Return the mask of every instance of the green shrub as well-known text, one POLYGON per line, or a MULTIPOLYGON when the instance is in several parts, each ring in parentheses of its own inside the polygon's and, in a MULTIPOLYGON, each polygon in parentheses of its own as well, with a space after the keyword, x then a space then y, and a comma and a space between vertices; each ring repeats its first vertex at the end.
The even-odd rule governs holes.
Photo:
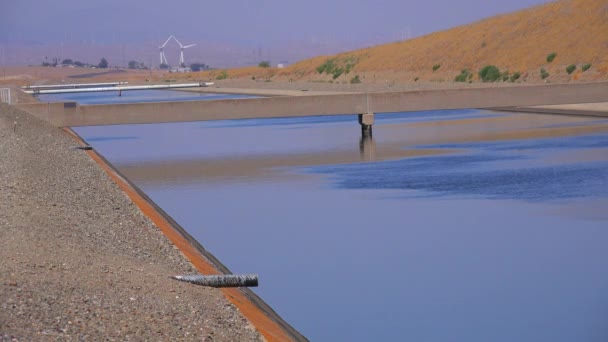
POLYGON ((216 78, 216 80, 223 80, 228 78, 228 74, 227 71, 223 70, 224 71, 221 71, 219 75, 216 78))
POLYGON ((316 71, 320 74, 324 73, 333 75, 333 79, 337 78, 344 73, 349 74, 351 71, 358 62, 358 58, 354 57, 346 57, 339 59, 329 59, 324 63, 316 68, 316 71))
POLYGON ((584 64, 582 67, 582 71, 584 72, 588 70, 591 66, 591 64, 584 64))
POLYGON ((468 78, 470 81, 472 78, 472 73, 470 73, 470 71, 466 69, 462 69, 460 74, 455 77, 454 81, 457 82, 466 82, 468 78))
POLYGON ((550 63, 554 60, 557 55, 557 53, 555 52, 553 52, 548 55, 547 54, 546 60, 549 64, 550 63))
POLYGON ((335 68, 335 64, 334 59, 328 59, 325 63, 316 68, 317 72, 320 74, 324 73, 325 72, 328 74, 332 73, 334 68, 335 68))
POLYGON ((520 78, 521 76, 520 72, 516 72, 512 74, 511 73, 510 79, 509 77, 510 82, 514 82, 520 78))
POLYGON ((542 79, 546 79, 550 74, 543 68, 540 69, 540 74, 542 79))
POLYGON ((509 80, 509 73, 508 71, 504 71, 506 72, 502 73, 501 78, 502 76, 502 80, 503 82, 509 80))
POLYGON ((359 77, 359 75, 355 75, 355 77, 353 77, 350 81, 351 84, 356 84, 361 83, 361 81, 359 77))
POLYGON ((440 68, 442 66, 439 64, 435 64, 432 68, 433 72, 434 72, 440 68))
POLYGON ((478 74, 479 74, 480 79, 484 82, 494 82, 501 78, 501 74, 499 68, 493 65, 487 65, 480 70, 478 74))
POLYGON ((576 70, 576 65, 574 64, 570 64, 572 65, 568 65, 566 68, 567 73, 570 74, 576 70))
POLYGON ((347 63, 346 65, 345 72, 346 74, 350 73, 351 70, 354 66, 355 65, 351 63, 347 63))
POLYGON ((417 82, 419 79, 419 77, 415 77, 414 81, 417 82))
POLYGON ((268 61, 261 61, 258 65, 258 67, 265 68, 271 67, 270 66, 270 62, 268 61))
POLYGON ((333 76, 332 76, 334 80, 341 76, 344 72, 344 69, 340 67, 333 69, 333 73, 332 71, 333 76))

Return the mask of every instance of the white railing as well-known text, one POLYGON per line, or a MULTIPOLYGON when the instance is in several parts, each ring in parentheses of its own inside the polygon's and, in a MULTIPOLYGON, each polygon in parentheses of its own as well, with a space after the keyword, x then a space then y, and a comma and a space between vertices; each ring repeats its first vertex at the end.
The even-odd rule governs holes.
POLYGON ((9 88, 0 88, 0 102, 6 103, 10 105, 11 103, 11 89, 9 88))

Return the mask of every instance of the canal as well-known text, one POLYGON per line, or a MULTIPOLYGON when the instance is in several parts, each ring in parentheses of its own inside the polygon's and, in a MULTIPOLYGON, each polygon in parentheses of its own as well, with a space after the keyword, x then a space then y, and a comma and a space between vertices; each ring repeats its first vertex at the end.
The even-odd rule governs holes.
MULTIPOLYGON (((356 116, 336 116, 140 125, 78 127, 74 130, 130 179, 234 273, 259 273, 260 285, 255 291, 293 326, 313 341, 411 340, 416 341, 600 341, 608 339, 608 272, 608 120, 599 118, 494 112, 479 109, 377 115, 373 140, 362 141, 356 116)), ((120 101, 141 101, 235 97, 158 91, 124 93, 120 101)), ((115 103, 115 93, 62 96, 83 103, 115 103)))

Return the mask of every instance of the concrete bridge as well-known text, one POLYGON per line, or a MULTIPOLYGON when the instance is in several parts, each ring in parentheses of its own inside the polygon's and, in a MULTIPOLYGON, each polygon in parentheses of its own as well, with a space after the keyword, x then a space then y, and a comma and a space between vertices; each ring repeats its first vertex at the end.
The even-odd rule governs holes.
POLYGON ((436 90, 340 94, 301 96, 272 97, 264 98, 144 103, 91 105, 80 105, 75 102, 24 104, 19 107, 59 127, 125 124, 138 124, 238 119, 289 117, 320 115, 349 115, 358 114, 363 136, 371 136, 375 113, 386 113, 450 109, 511 107, 603 102, 608 102, 608 82, 585 83, 515 86, 436 90))

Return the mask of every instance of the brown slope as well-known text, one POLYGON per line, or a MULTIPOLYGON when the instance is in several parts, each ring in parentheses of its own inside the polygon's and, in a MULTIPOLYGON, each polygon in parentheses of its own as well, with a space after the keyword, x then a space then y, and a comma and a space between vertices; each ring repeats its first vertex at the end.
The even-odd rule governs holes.
POLYGON ((383 78, 412 79, 419 76, 423 80, 451 80, 464 68, 476 71, 488 64, 495 64, 502 70, 528 72, 531 80, 538 80, 539 68, 544 67, 551 75, 549 80, 579 79, 583 80, 605 79, 608 72, 608 0, 562 0, 508 14, 492 17, 478 22, 431 34, 411 40, 378 46, 332 56, 321 56, 294 64, 278 75, 300 79, 320 78, 315 69, 329 58, 345 59, 350 57, 359 60, 349 75, 341 76, 338 81, 348 80, 358 73, 365 75, 370 79, 370 73, 384 73, 383 78), (577 64, 577 70, 571 77, 566 74, 565 67, 570 64, 577 64), (557 52, 557 58, 551 63, 547 63, 546 56, 552 52, 557 52), (584 63, 591 63, 593 67, 583 74, 580 69, 584 63), (439 63, 442 67, 433 74, 432 66, 439 63))

